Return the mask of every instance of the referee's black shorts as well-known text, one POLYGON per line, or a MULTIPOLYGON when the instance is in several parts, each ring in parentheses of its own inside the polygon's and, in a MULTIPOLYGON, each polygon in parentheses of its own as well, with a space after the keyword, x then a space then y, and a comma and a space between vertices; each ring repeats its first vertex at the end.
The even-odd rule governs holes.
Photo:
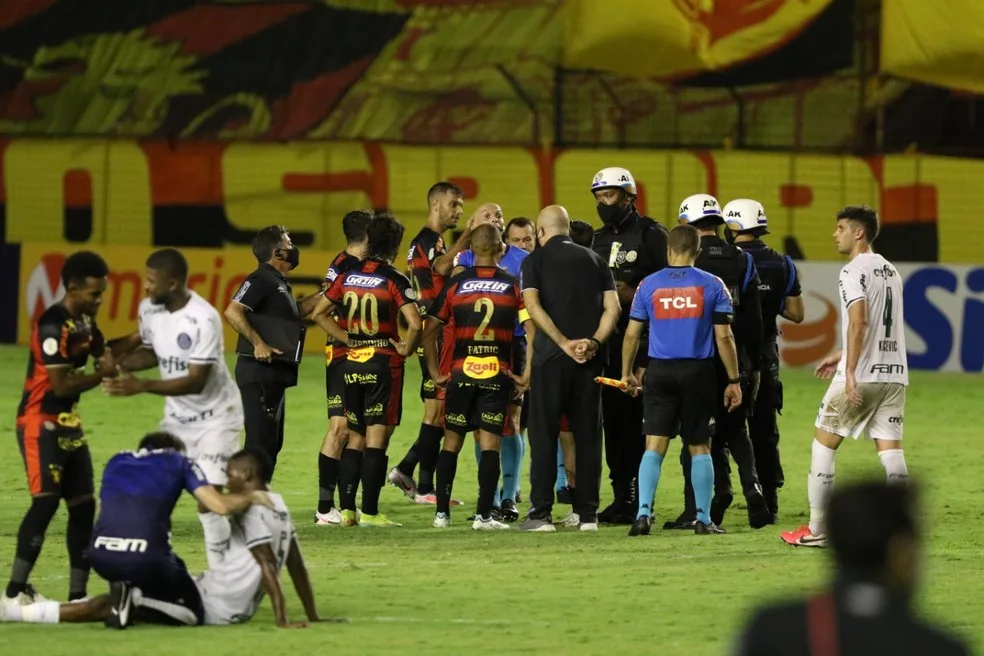
POLYGON ((718 397, 714 365, 711 359, 692 359, 662 360, 652 359, 648 365, 643 393, 644 433, 651 436, 673 437, 678 434, 687 445, 706 444, 713 436, 718 397))

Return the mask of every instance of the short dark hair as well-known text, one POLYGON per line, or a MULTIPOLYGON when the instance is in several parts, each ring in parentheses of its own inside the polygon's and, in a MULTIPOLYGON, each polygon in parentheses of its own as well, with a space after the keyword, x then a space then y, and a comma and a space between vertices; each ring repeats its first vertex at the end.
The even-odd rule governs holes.
POLYGON ((342 226, 343 232, 348 244, 353 244, 360 243, 366 240, 366 228, 374 216, 374 212, 370 210, 354 210, 347 213, 342 220, 342 226))
POLYGON ((93 251, 79 251, 69 256, 65 261, 61 271, 61 280, 66 289, 72 284, 79 286, 84 285, 87 278, 102 278, 107 276, 109 271, 106 263, 102 257, 93 251))
POLYGON ((476 228, 472 233, 470 246, 476 255, 493 255, 502 248, 502 234, 496 226, 489 224, 482 224, 476 228))
POLYGON ((464 195, 462 189, 453 183, 448 181, 443 181, 433 184, 428 191, 427 198, 428 206, 435 197, 449 192, 458 197, 463 197, 464 195))
POLYGON ((368 257, 386 260, 394 258, 400 247, 404 233, 404 225, 390 213, 379 213, 374 216, 367 226, 368 250, 368 257))
POLYGON ((902 536, 919 539, 917 511, 917 492, 912 484, 891 484, 881 480, 860 482, 837 487, 831 497, 827 509, 826 526, 827 537, 833 550, 835 561, 839 568, 856 571, 879 572, 887 565, 888 550, 893 539, 902 536))
POLYGON ((272 225, 264 228, 257 232, 252 241, 252 252, 259 263, 265 263, 269 261, 273 258, 275 250, 279 248, 284 237, 288 232, 287 228, 282 225, 272 225))
POLYGON ((188 276, 188 265, 186 260, 182 253, 176 249, 172 248, 165 248, 153 252, 146 260, 146 266, 151 269, 164 272, 167 277, 185 282, 188 276))
POLYGON ((669 233, 667 244, 668 249, 676 254, 685 255, 696 257, 700 244, 700 236, 698 230, 692 225, 682 224, 674 227, 669 233))
POLYGON ((588 248, 593 247, 595 229, 589 223, 579 220, 572 220, 570 224, 570 235, 573 242, 578 245, 588 248))
POLYGON ((873 243, 879 233, 879 217, 876 211, 871 207, 864 205, 851 205, 843 208, 837 214, 837 220, 845 219, 858 223, 863 227, 866 239, 868 243, 873 243))
POLYGON ((271 483, 274 468, 272 460, 267 452, 255 446, 251 446, 243 449, 232 455, 229 460, 230 463, 240 460, 247 460, 249 465, 260 477, 265 484, 271 483))
POLYGON ((529 218, 520 216, 521 217, 515 217, 509 220, 505 225, 503 233, 504 237, 508 234, 511 228, 516 227, 523 229, 529 227, 535 229, 533 222, 529 218))
POLYGON ((169 449, 180 453, 184 453, 186 448, 182 440, 174 434, 164 431, 160 431, 150 433, 144 436, 137 447, 141 450, 160 450, 169 449))

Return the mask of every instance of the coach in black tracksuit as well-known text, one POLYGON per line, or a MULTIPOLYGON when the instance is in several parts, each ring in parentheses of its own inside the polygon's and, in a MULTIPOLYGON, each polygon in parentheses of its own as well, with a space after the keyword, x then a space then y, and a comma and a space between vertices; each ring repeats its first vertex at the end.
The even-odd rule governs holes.
MULTIPOLYGON (((700 252, 696 262, 696 267, 718 276, 730 291, 735 312, 734 335, 738 349, 743 391, 743 403, 736 411, 728 412, 722 404, 716 417, 712 447, 715 475, 715 492, 711 507, 711 520, 716 525, 721 525, 726 511, 733 501, 727 452, 735 459, 748 509, 749 525, 760 529, 772 521, 758 479, 752 446, 746 428, 746 420, 754 400, 759 383, 763 333, 758 274, 751 256, 718 236, 718 227, 724 222, 718 201, 710 195, 700 194, 686 198, 679 209, 680 222, 694 225, 701 234, 700 252)), ((663 528, 691 528, 695 519, 694 497, 690 482, 690 453, 685 449, 680 453, 685 482, 685 511, 676 521, 665 524, 663 528)), ((716 361, 718 385, 722 398, 727 381, 727 374, 718 357, 716 361)))
POLYGON ((779 376, 778 329, 776 323, 779 316, 796 323, 804 319, 804 308, 797 269, 791 258, 768 247, 760 238, 769 233, 767 217, 763 207, 758 202, 748 199, 738 199, 728 203, 723 211, 728 233, 733 236, 733 243, 752 256, 760 279, 759 287, 763 318, 763 347, 761 355, 761 384, 748 425, 755 456, 756 468, 768 508, 774 522, 778 513, 778 490, 785 482, 779 454, 779 433, 776 414, 782 411, 783 399, 782 383, 779 376))
MULTIPOLYGON (((614 167, 597 172, 592 184, 592 191, 598 204, 597 211, 604 225, 594 236, 593 250, 607 263, 614 277, 622 311, 616 331, 608 342, 608 357, 604 376, 617 379, 621 377, 622 342, 629 319, 629 310, 637 286, 647 276, 666 267, 667 229, 650 218, 642 216, 635 209, 636 185, 630 171, 614 167)), ((617 524, 630 524, 634 521, 637 509, 638 484, 637 477, 644 449, 642 396, 633 397, 611 387, 602 388, 602 404, 605 439, 605 453, 614 495, 614 502, 599 513, 599 522, 617 524)), ((641 349, 636 362, 637 367, 644 367, 648 361, 646 349, 641 349)))

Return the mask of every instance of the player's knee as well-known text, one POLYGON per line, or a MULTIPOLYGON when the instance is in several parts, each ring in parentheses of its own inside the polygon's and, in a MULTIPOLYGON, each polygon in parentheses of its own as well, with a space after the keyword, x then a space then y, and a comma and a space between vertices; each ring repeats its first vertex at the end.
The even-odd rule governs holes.
POLYGON ((441 409, 441 403, 436 400, 429 399, 424 402, 424 411, 422 421, 422 423, 431 426, 438 426, 440 425, 439 421, 441 409))
POLYGON ((95 518, 96 510, 96 501, 91 497, 87 497, 83 499, 67 503, 68 513, 68 526, 72 528, 91 530, 95 518))
POLYGON ((47 528, 58 509, 59 498, 53 495, 35 496, 21 524, 18 537, 18 557, 33 561, 40 552, 47 528))
POLYGON ((710 446, 707 442, 702 444, 692 444, 688 445, 688 449, 691 456, 704 455, 710 455, 711 451, 710 446))

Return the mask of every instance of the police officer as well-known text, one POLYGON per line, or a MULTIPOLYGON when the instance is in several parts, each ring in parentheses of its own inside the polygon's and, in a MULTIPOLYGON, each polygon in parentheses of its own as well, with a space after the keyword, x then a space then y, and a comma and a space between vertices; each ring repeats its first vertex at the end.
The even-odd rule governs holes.
MULTIPOLYGON (((636 209, 637 186, 631 173, 623 168, 611 167, 600 170, 593 178, 591 190, 597 202, 597 212, 604 226, 595 233, 593 249, 608 265, 612 272, 623 311, 616 332, 608 342, 608 362, 604 375, 616 379, 621 372, 622 337, 628 323, 628 313, 637 285, 647 276, 666 266, 667 229, 650 218, 641 216, 636 209)), ((602 400, 606 458, 614 494, 614 502, 598 514, 602 523, 631 524, 635 515, 638 486, 636 476, 644 449, 642 401, 606 386, 602 391, 602 400)), ((643 350, 638 365, 644 366, 647 354, 643 350)))
MULTIPOLYGON (((763 334, 758 275, 751 255, 728 243, 718 235, 718 227, 724 222, 718 201, 711 195, 699 194, 686 198, 680 206, 679 222, 696 227, 701 236, 700 251, 695 266, 720 278, 728 288, 734 305, 735 321, 734 334, 738 349, 739 364, 747 402, 736 412, 719 411, 716 417, 712 449, 715 471, 715 492, 710 514, 713 524, 720 525, 727 509, 733 501, 728 460, 728 449, 737 464, 748 511, 749 524, 754 528, 765 527, 771 520, 758 480, 752 447, 745 424, 748 410, 754 402, 760 378, 759 372, 763 334)), ((682 449, 681 460, 685 481, 685 511, 669 528, 686 528, 693 521, 695 510, 690 477, 690 452, 682 449)), ((723 363, 716 359, 718 385, 723 391, 730 378, 725 371, 723 363)))
POLYGON ((253 313, 289 321, 298 321, 312 310, 317 295, 308 298, 311 307, 299 308, 287 277, 299 263, 299 254, 284 226, 274 225, 260 230, 253 239, 252 249, 259 265, 257 269, 248 275, 224 312, 224 316, 240 336, 237 352, 248 351, 248 344, 252 345, 252 356, 239 354, 235 374, 244 405, 245 445, 263 448, 274 464, 283 445, 286 389, 297 384, 298 363, 288 359, 275 359, 281 352, 267 344, 251 325, 246 315, 253 313))
POLYGON ((729 292, 717 277, 694 267, 700 242, 698 231, 689 225, 674 227, 668 238, 669 267, 645 278, 639 286, 630 310, 630 319, 624 338, 620 379, 633 393, 641 384, 633 372, 644 326, 649 323, 648 353, 651 358, 646 371, 643 395, 646 434, 645 449, 638 472, 640 494, 636 517, 629 532, 629 536, 648 535, 651 529, 652 502, 658 485, 662 463, 671 438, 678 432, 691 458, 691 477, 696 498, 696 520, 693 531, 698 534, 724 533, 711 521, 709 513, 714 484, 714 472, 710 450, 715 415, 735 411, 742 404, 737 351, 730 325, 733 308, 729 292), (722 399, 715 378, 715 360, 721 361, 728 377, 722 399))
POLYGON ((768 247, 760 238, 769 233, 767 216, 761 204, 751 199, 737 199, 728 203, 723 210, 727 232, 733 239, 733 243, 752 256, 760 278, 759 287, 763 319, 763 346, 760 365, 761 383, 748 424, 758 474, 767 506, 774 524, 778 511, 777 489, 783 487, 784 477, 780 461, 777 416, 783 405, 782 383, 779 376, 778 333, 776 322, 779 316, 798 324, 804 319, 804 307, 797 270, 791 258, 768 247))

